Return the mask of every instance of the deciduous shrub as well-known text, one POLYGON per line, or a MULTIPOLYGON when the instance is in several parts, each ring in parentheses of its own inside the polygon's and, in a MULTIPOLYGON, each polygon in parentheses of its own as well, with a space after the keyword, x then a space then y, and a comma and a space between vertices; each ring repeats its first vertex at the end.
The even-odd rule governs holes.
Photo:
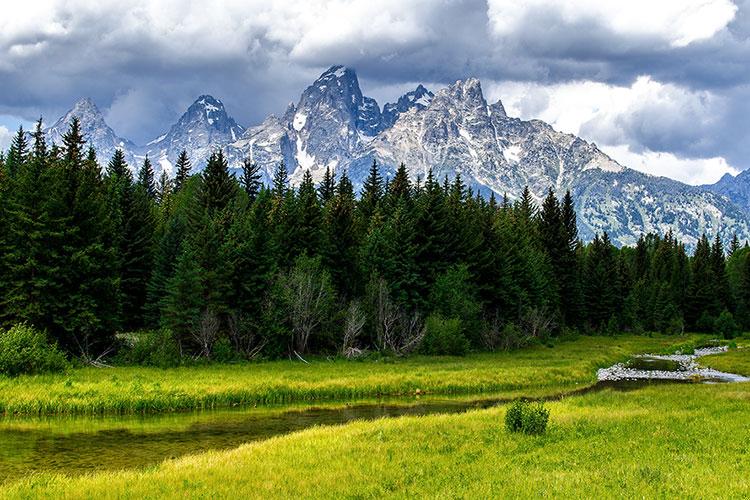
POLYGON ((446 319, 437 314, 433 314, 427 318, 425 325, 426 331, 425 337, 423 343, 423 349, 426 354, 441 355, 457 355, 462 356, 467 353, 469 346, 469 342, 463 334, 463 329, 461 320, 454 318, 446 319))
POLYGON ((714 323, 714 329, 726 339, 731 339, 737 336, 741 333, 740 328, 731 312, 725 309, 719 316, 714 323))
POLYGON ((523 400, 515 400, 509 407, 506 413, 505 420, 506 429, 510 432, 520 432, 531 435, 536 435, 543 434, 546 430, 549 417, 549 411, 542 402, 537 403, 533 403, 523 400))
POLYGON ((49 343, 44 333, 40 332, 25 324, 18 324, 6 331, 0 331, 0 374, 15 376, 23 374, 31 374, 64 371, 69 365, 64 353, 58 349, 57 345, 49 343))
POLYGON ((118 354, 118 361, 122 363, 149 366, 156 366, 164 368, 176 366, 182 363, 178 345, 171 330, 166 327, 160 330, 131 333, 124 336, 124 345, 118 354))

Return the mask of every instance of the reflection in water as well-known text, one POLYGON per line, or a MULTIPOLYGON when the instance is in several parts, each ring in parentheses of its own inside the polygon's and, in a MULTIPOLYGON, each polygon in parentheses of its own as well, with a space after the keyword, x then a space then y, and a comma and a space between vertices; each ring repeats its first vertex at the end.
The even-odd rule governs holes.
MULTIPOLYGON (((336 425, 359 419, 365 420, 406 415, 426 415, 440 413, 457 413, 508 402, 508 398, 486 397, 477 400, 425 399, 399 399, 384 401, 371 401, 345 405, 312 407, 308 406, 252 408, 147 416, 103 417, 51 417, 31 419, 0 419, 0 483, 16 479, 31 473, 45 471, 72 474, 150 466, 167 459, 214 449, 230 449, 245 443, 301 430, 316 425, 336 425)), ((662 371, 667 365, 630 367, 620 364, 601 371, 614 378, 601 380, 595 385, 545 398, 558 399, 603 389, 630 390, 657 383, 691 382, 689 379, 667 380, 655 375, 662 373, 683 374, 684 366, 672 371, 662 371), (635 372, 649 375, 639 379, 628 376, 635 372), (626 375, 618 379, 613 375, 626 375)), ((674 361, 674 357, 664 356, 664 361, 674 361)), ((700 356, 692 354, 690 361, 700 356)))
POLYGON ((369 403, 326 408, 322 407, 286 410, 253 409, 216 411, 166 416, 60 419, 5 421, 0 429, 0 482, 15 479, 30 473, 44 471, 78 474, 98 470, 109 470, 155 465, 166 459, 216 449, 228 449, 246 443, 319 425, 341 424, 358 419, 366 420, 405 415, 425 415, 437 413, 455 413, 474 408, 484 408, 496 404, 498 400, 464 401, 422 401, 414 404, 369 403))

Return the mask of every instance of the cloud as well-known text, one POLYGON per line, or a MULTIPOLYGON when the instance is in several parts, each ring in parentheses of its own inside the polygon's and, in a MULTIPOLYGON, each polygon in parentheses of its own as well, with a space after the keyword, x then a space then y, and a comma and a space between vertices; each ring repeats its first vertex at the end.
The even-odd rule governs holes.
POLYGON ((657 175, 665 175, 692 184, 700 184, 718 180, 726 172, 734 173, 738 171, 729 152, 736 150, 735 139, 728 131, 736 121, 729 116, 736 111, 730 104, 731 100, 708 91, 695 91, 676 85, 659 82, 643 75, 627 87, 587 81, 548 85, 523 82, 492 82, 484 86, 492 99, 501 99, 508 113, 525 119, 540 118, 561 131, 578 135, 595 143, 623 165, 657 175))
POLYGON ((281 2, 262 0, 134 0, 128 3, 114 0, 40 0, 4 5, 0 25, 0 113, 34 121, 41 113, 51 122, 83 95, 93 98, 117 133, 142 144, 165 131, 197 96, 207 92, 223 100, 229 113, 243 125, 255 125, 271 113, 279 113, 324 69, 334 63, 356 67, 365 93, 377 96, 381 105, 421 82, 434 88, 468 76, 478 76, 509 108, 525 118, 540 118, 606 146, 627 147, 631 154, 666 153, 720 169, 724 168, 709 159, 722 158, 735 168, 750 168, 747 118, 750 112, 750 42, 750 0, 531 0, 520 2, 509 0, 289 0, 281 2))
POLYGON ((723 157, 701 158, 681 158, 671 153, 647 151, 633 152, 626 146, 603 146, 603 151, 622 164, 653 175, 669 177, 692 185, 711 184, 717 182, 725 173, 738 174, 739 170, 729 165, 723 157))
POLYGON ((4 126, 0 126, 0 151, 4 152, 8 149, 10 145, 12 140, 13 134, 8 128, 4 126))
POLYGON ((620 41, 630 39, 631 43, 623 43, 624 48, 635 46, 646 40, 661 42, 673 47, 684 47, 696 41, 710 38, 734 19, 738 8, 728 0, 608 0, 526 0, 522 2, 511 0, 490 0, 488 11, 489 21, 494 35, 500 38, 518 39, 532 20, 546 31, 551 26, 537 21, 541 18, 555 21, 548 32, 566 31, 585 25, 597 28, 580 33, 581 37, 604 32, 608 37, 620 41))

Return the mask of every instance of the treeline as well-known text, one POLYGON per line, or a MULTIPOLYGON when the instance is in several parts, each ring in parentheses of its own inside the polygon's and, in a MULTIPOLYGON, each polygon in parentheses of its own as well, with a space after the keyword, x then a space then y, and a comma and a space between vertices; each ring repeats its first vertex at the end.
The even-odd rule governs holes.
POLYGON ((526 189, 517 201, 486 199, 466 188, 460 177, 411 181, 403 164, 392 179, 384 181, 374 163, 359 194, 345 174, 334 176, 329 170, 317 187, 308 170, 298 188, 290 188, 285 167, 280 165, 270 186, 263 186, 257 166, 246 161, 239 179, 231 175, 221 150, 214 151, 202 173, 192 175, 187 154, 180 155, 173 179, 163 174, 157 181, 148 157, 134 179, 120 150, 102 172, 93 149, 87 148, 77 120, 73 119, 60 147, 47 145, 39 122, 30 141, 21 129, 0 164, 0 321, 4 327, 24 322, 44 331, 70 353, 90 358, 116 346, 115 333, 161 328, 182 356, 283 356, 335 352, 353 356, 370 349, 392 352, 463 353, 470 349, 510 348, 533 339, 575 330, 588 332, 709 330, 720 327, 730 332, 750 326, 750 262, 747 245, 741 248, 736 239, 727 253, 718 238, 711 243, 703 236, 692 256, 669 234, 643 236, 635 247, 615 248, 605 232, 586 245, 578 239, 573 201, 569 192, 559 201, 551 190, 539 208, 526 189))

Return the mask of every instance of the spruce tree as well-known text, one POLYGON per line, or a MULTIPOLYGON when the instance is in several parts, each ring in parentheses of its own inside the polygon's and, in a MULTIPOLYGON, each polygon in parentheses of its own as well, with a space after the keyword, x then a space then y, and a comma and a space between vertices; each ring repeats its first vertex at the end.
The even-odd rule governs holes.
POLYGON ((49 314, 50 308, 57 297, 59 254, 63 242, 58 220, 53 219, 48 204, 55 194, 49 190, 52 186, 48 153, 40 119, 36 126, 32 153, 25 156, 24 161, 16 165, 11 189, 5 193, 4 213, 5 230, 2 236, 4 251, 0 253, 2 272, 0 279, 0 307, 3 322, 7 325, 17 322, 26 321, 40 329, 53 329, 55 325, 49 314))
POLYGON ((247 157, 243 162, 242 173, 240 179, 240 184, 247 195, 250 202, 255 201, 261 186, 261 182, 260 167, 254 162, 247 157))
POLYGON ((323 256, 323 262, 331 272, 334 283, 344 298, 352 298, 363 284, 359 282, 357 264, 358 244, 355 221, 356 202, 352 184, 347 175, 343 172, 335 189, 335 194, 326 208, 323 229, 324 233, 323 256))
POLYGON ((166 171, 162 171, 156 186, 156 203, 161 206, 168 204, 173 190, 173 182, 167 175, 166 171))
POLYGON ((320 204, 310 171, 309 169, 304 172, 302 181, 299 187, 296 208, 296 213, 294 218, 297 253, 306 253, 311 256, 316 255, 321 251, 321 229, 322 217, 320 204))
POLYGON ((210 156, 202 175, 202 183, 201 196, 202 206, 211 212, 218 212, 226 209, 234 197, 236 192, 236 182, 229 173, 228 167, 228 163, 220 148, 210 156))
POLYGON ((23 126, 19 126, 19 128, 11 143, 5 163, 5 168, 7 175, 11 178, 15 176, 17 171, 27 160, 29 153, 28 144, 23 126))
POLYGON ((187 181, 191 174, 191 170, 192 166, 186 151, 182 150, 179 155, 175 167, 174 191, 176 192, 180 191, 187 181))
POLYGON ((282 161, 277 167, 274 173, 273 183, 272 187, 274 198, 277 200, 283 200, 285 197, 289 188, 289 182, 286 167, 282 161))
POLYGON ((129 177, 132 183, 132 178, 130 171, 126 162, 124 153, 122 149, 117 148, 109 162, 107 168, 107 175, 111 177, 124 178, 129 177))
POLYGON ((56 324, 52 330, 62 345, 85 356, 93 355, 107 347, 117 322, 116 276, 114 266, 114 251, 107 237, 109 227, 103 186, 99 166, 89 158, 84 158, 85 141, 81 133, 79 120, 72 118, 69 131, 63 136, 62 168, 54 170, 61 174, 61 186, 54 188, 59 196, 52 200, 54 217, 65 221, 61 229, 65 232, 62 253, 65 259, 61 265, 59 278, 62 284, 54 307, 50 312, 56 324))
POLYGON ((326 170, 322 181, 318 189, 321 203, 324 207, 334 196, 336 187, 335 176, 331 171, 330 167, 326 165, 326 170))
POLYGON ((147 154, 138 175, 138 185, 140 185, 150 199, 155 200, 156 198, 156 189, 153 166, 147 154))
POLYGON ((411 197, 412 191, 412 187, 410 182, 405 164, 401 163, 390 185, 389 192, 389 202, 395 206, 402 200, 408 201, 411 197))

